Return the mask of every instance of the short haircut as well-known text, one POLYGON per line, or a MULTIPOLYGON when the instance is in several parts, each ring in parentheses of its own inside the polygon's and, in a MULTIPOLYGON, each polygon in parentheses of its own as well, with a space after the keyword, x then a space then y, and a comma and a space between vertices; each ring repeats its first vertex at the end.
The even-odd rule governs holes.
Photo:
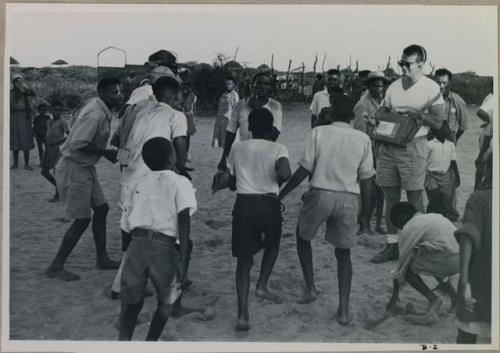
POLYGON ((98 92, 102 92, 105 90, 109 89, 109 88, 117 85, 120 86, 121 84, 118 78, 112 77, 105 77, 100 80, 97 85, 97 90, 98 92))
POLYGON ((442 76, 447 76, 450 81, 452 78, 452 74, 448 69, 444 68, 440 68, 435 72, 435 76, 437 77, 442 76))
POLYGON ((402 229, 405 225, 417 212, 416 208, 412 204, 408 202, 398 202, 391 207, 390 214, 390 219, 393 225, 397 227, 398 229, 402 229))
POLYGON ((359 77, 362 79, 366 79, 371 72, 370 70, 361 70, 359 73, 359 77))
POLYGON ((436 137, 440 137, 445 139, 449 139, 451 137, 452 133, 452 132, 447 121, 445 119, 442 124, 440 128, 438 129, 431 128, 431 133, 436 137))
POLYGON ((145 163, 149 168, 150 170, 155 171, 164 170, 168 164, 171 157, 173 153, 173 149, 170 141, 165 138, 161 137, 152 138, 145 142, 142 148, 142 157, 145 163))
POLYGON ((343 94, 335 96, 333 105, 332 109, 333 121, 351 121, 354 116, 353 109, 354 111, 354 104, 351 98, 343 94))
POLYGON ((254 84, 258 77, 262 76, 266 77, 270 79, 270 75, 268 73, 264 72, 259 72, 254 75, 252 80, 252 84, 254 84))
POLYGON ((232 76, 227 76, 225 79, 225 81, 233 81, 231 82, 236 83, 236 81, 234 77, 232 76))
POLYGON ((417 61, 425 63, 427 59, 427 54, 425 48, 419 45, 415 44, 414 44, 407 47, 403 50, 403 54, 407 56, 417 55, 417 61))
POLYGON ((172 77, 166 76, 162 76, 156 80, 152 87, 153 91, 153 93, 157 98, 163 95, 165 91, 169 90, 175 93, 177 93, 180 89, 181 88, 180 84, 177 80, 172 77))
POLYGON ((316 79, 321 80, 322 78, 322 74, 316 74, 316 79))
POLYGON ((248 117, 249 129, 252 133, 261 135, 271 130, 273 126, 273 121, 274 121, 272 113, 267 109, 263 107, 259 107, 251 111, 248 117))
POLYGON ((327 75, 339 75, 340 77, 340 71, 337 69, 330 69, 327 71, 327 75))

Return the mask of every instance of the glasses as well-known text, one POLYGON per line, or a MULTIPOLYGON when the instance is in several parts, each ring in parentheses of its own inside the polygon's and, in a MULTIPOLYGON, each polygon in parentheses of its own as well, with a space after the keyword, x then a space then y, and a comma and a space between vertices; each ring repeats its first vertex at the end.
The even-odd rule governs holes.
POLYGON ((403 67, 407 67, 405 68, 409 69, 411 65, 417 63, 415 62, 409 62, 407 61, 399 60, 398 63, 399 66, 403 68, 403 67))

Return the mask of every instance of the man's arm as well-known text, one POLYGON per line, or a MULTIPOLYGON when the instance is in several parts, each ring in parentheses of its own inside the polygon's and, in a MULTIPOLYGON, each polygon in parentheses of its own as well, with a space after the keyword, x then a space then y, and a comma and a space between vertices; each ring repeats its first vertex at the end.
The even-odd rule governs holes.
POLYGON ((479 118, 483 121, 489 123, 490 121, 490 117, 488 113, 482 109, 480 108, 476 113, 479 118))
POLYGON ((423 125, 428 126, 435 129, 440 129, 445 118, 445 104, 437 104, 429 107, 429 113, 420 113, 423 125))
POLYGON ((490 136, 484 136, 482 145, 481 146, 478 156, 475 161, 475 165, 478 169, 483 161, 483 159, 484 153, 488 150, 490 142, 492 137, 490 136))
POLYGON ((292 191, 307 177, 312 173, 309 171, 301 166, 299 166, 299 167, 294 173, 289 181, 283 188, 280 192, 279 195, 279 199, 281 200, 292 191))
POLYGON ((219 171, 220 170, 225 170, 227 169, 227 165, 226 161, 230 151, 235 139, 236 135, 235 133, 226 130, 226 134, 224 147, 222 156, 218 166, 219 171))
POLYGON ((460 129, 459 129, 456 134, 456 142, 458 142, 458 141, 465 131, 460 129))
POLYGON ((399 300, 399 282, 396 278, 393 283, 393 289, 390 301, 389 302, 386 307, 386 311, 392 314, 396 314, 397 304, 399 300))
POLYGON ((185 282, 187 270, 189 258, 188 259, 189 247, 190 221, 190 210, 191 209, 187 208, 178 213, 178 230, 180 246, 180 258, 181 262, 180 271, 180 281, 181 283, 185 282))
POLYGON ((460 245, 459 276, 457 291, 457 299, 456 314, 458 319, 461 320, 466 319, 467 315, 466 290, 467 286, 469 282, 468 275, 470 260, 473 250, 473 244, 471 239, 468 235, 463 233, 458 235, 458 241, 460 245))
POLYGON ((178 136, 173 139, 173 144, 175 149, 176 157, 176 168, 180 171, 184 171, 185 167, 185 164, 187 160, 187 153, 186 149, 187 147, 186 140, 186 136, 178 136))
POLYGON ((97 155, 102 156, 107 159, 114 164, 117 160, 117 150, 113 149, 102 149, 98 147, 94 144, 89 142, 84 142, 78 147, 74 149, 87 154, 93 154, 97 155))
POLYGON ((452 171, 455 175, 455 188, 457 188, 460 186, 461 182, 460 177, 456 160, 452 160, 450 166, 450 167, 452 171))
POLYGON ((290 179, 291 175, 291 170, 288 158, 284 157, 280 157, 276 162, 275 165, 275 169, 277 173, 277 177, 278 183, 280 186, 289 179, 290 179))

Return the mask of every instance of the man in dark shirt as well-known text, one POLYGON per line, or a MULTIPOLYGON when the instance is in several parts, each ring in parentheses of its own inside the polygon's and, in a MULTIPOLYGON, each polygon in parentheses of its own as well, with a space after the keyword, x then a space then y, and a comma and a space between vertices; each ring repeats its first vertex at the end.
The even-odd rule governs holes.
POLYGON ((39 114, 35 115, 33 119, 33 136, 35 137, 37 145, 39 156, 40 162, 40 166, 42 163, 44 154, 45 146, 45 137, 47 130, 47 124, 50 119, 50 115, 48 114, 48 110, 49 106, 45 103, 41 103, 38 107, 39 114))

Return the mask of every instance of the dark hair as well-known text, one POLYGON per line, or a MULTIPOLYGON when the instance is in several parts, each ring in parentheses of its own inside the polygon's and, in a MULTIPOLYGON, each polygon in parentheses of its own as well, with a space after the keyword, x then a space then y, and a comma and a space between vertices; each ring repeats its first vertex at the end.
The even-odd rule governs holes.
POLYGON ((259 72, 255 74, 252 79, 252 84, 254 84, 257 78, 261 76, 264 76, 270 79, 270 75, 268 73, 264 72, 259 72))
POLYGON ((362 79, 366 79, 371 72, 370 70, 361 70, 359 73, 359 77, 362 79))
POLYGON ((267 109, 262 107, 260 107, 251 111, 248 117, 249 130, 254 134, 261 135, 269 131, 273 126, 273 116, 271 112, 267 109))
POLYGON ((328 94, 331 96, 343 95, 345 92, 343 88, 339 86, 328 86, 327 89, 328 94))
POLYGON ((145 163, 149 168, 150 170, 155 171, 164 170, 168 163, 173 153, 173 149, 171 145, 170 141, 162 137, 156 137, 152 138, 145 142, 142 148, 142 157, 145 163))
POLYGON ((337 69, 330 69, 327 71, 327 75, 339 75, 340 77, 340 71, 337 69))
POLYGON ((390 214, 390 219, 393 225, 397 227, 398 229, 402 229, 406 224, 417 212, 416 208, 412 204, 408 202, 398 202, 391 207, 390 214))
POLYGON ((452 132, 447 121, 445 119, 442 124, 440 128, 438 129, 431 128, 431 133, 437 138, 446 139, 450 139, 452 132))
POLYGON ((443 76, 447 76, 449 79, 450 81, 452 78, 452 73, 448 70, 445 68, 439 68, 435 73, 435 77, 443 76))
POLYGON ((351 120, 354 116, 353 112, 354 108, 354 104, 351 98, 343 94, 336 96, 333 98, 334 103, 332 109, 332 116, 334 121, 342 121, 347 122, 351 120))
POLYGON ((121 83, 120 83, 119 79, 118 79, 114 77, 105 77, 100 80, 97 85, 97 91, 100 92, 101 92, 108 89, 113 86, 117 86, 116 85, 120 86, 121 83))
POLYGON ((38 106, 38 110, 45 108, 47 109, 49 108, 49 104, 42 102, 44 103, 40 103, 38 106))
POLYGON ((225 79, 225 81, 233 81, 233 83, 236 83, 236 81, 234 77, 232 76, 227 76, 225 79))
POLYGON ((163 95, 163 94, 166 90, 170 90, 176 93, 180 90, 181 87, 179 82, 175 79, 171 77, 167 76, 162 76, 155 81, 152 87, 153 91, 153 93, 157 98, 163 95))
POLYGON ((322 74, 316 74, 316 79, 321 80, 322 78, 322 74))
POLYGON ((427 54, 425 48, 419 45, 414 44, 407 47, 403 50, 403 54, 407 56, 416 55, 417 55, 418 61, 418 62, 422 62, 425 63, 427 59, 427 54))

